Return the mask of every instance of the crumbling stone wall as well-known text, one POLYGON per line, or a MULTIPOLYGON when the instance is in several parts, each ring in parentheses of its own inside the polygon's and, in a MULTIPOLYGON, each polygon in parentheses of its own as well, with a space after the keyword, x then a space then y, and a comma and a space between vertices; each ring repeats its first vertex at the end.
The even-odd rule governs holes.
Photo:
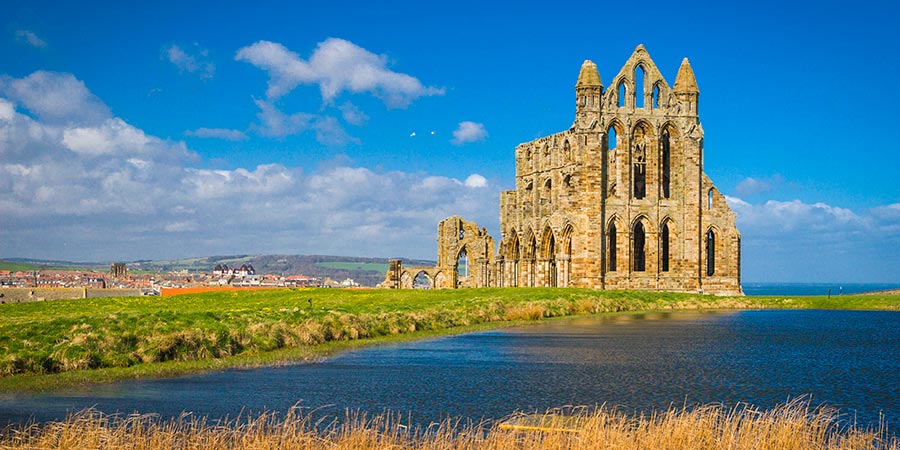
POLYGON ((475 224, 453 216, 439 224, 438 269, 452 275, 448 283, 434 287, 527 286, 566 286, 608 289, 636 289, 740 294, 740 234, 735 225, 735 214, 703 171, 704 131, 699 119, 699 90, 691 66, 685 57, 678 71, 674 86, 669 85, 643 46, 639 45, 605 90, 595 63, 585 60, 576 83, 576 110, 574 124, 567 130, 516 146, 516 189, 500 193, 501 239, 495 260, 490 255, 493 239, 475 224), (461 247, 478 252, 475 276, 456 278, 455 262, 461 247), (473 230, 480 244, 462 240, 473 230))

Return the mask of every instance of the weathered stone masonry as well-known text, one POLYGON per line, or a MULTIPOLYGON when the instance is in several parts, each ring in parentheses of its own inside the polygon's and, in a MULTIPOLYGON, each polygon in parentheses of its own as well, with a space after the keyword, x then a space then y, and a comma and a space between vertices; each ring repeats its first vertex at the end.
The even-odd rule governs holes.
POLYGON ((502 238, 495 256, 493 238, 475 224, 454 215, 438 224, 438 266, 406 268, 394 260, 382 287, 411 288, 417 275, 424 274, 430 287, 443 288, 498 286, 565 286, 607 289, 635 289, 740 294, 740 235, 735 225, 735 215, 703 170, 703 132, 698 113, 699 90, 690 64, 685 57, 671 88, 642 45, 638 47, 605 90, 594 62, 584 61, 576 85, 576 111, 574 124, 568 130, 516 146, 516 189, 500 194, 500 222, 502 238))

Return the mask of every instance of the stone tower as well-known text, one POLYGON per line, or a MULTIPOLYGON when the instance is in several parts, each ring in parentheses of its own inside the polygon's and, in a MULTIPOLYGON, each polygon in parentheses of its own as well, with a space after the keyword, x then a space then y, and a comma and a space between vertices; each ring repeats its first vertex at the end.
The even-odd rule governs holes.
MULTIPOLYGON (((516 146, 516 189, 500 193, 501 242, 490 274, 468 282, 468 286, 567 286, 606 289, 635 289, 740 294, 740 235, 735 225, 735 215, 703 170, 703 129, 699 120, 699 89, 691 66, 685 57, 671 88, 643 46, 639 45, 605 91, 595 63, 584 61, 575 86, 575 121, 568 130, 516 146)), ((439 256, 451 249, 444 249, 444 237, 439 238, 439 256)))

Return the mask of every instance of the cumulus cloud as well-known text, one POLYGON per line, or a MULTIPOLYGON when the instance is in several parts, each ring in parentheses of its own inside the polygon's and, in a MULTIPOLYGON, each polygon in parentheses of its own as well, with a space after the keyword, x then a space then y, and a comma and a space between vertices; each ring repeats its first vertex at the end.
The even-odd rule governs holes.
POLYGON ((443 89, 425 86, 417 78, 387 69, 387 58, 383 55, 377 55, 351 42, 337 38, 328 38, 317 46, 309 60, 305 60, 281 44, 268 41, 260 41, 238 50, 234 59, 248 62, 268 72, 270 79, 268 85, 267 95, 271 100, 285 95, 301 84, 315 84, 319 86, 323 100, 330 103, 342 92, 360 93, 367 92, 379 98, 389 107, 405 107, 418 97, 443 94, 443 89))
POLYGON ((37 71, 26 77, 17 79, 0 78, 0 95, 22 106, 43 122, 53 124, 64 123, 68 124, 91 125, 105 121, 112 116, 108 107, 88 90, 84 83, 70 74, 44 71, 37 71))
POLYGON ((175 44, 163 49, 164 57, 173 64, 183 73, 185 72, 195 74, 203 79, 208 79, 214 76, 216 67, 209 59, 208 50, 201 48, 196 42, 192 49, 186 50, 175 44))
POLYGON ((48 45, 46 41, 42 39, 33 32, 28 30, 20 29, 21 30, 16 30, 15 35, 17 41, 26 43, 34 47, 40 48, 44 48, 48 45))
POLYGON ((725 198, 737 215, 737 225, 743 237, 745 275, 748 279, 776 281, 864 281, 895 280, 900 271, 900 224, 900 204, 885 205, 865 211, 857 211, 820 202, 808 203, 799 200, 787 201, 770 200, 759 204, 753 204, 736 197, 725 198))
POLYGON ((478 174, 471 174, 465 181, 465 186, 472 188, 479 188, 486 187, 488 183, 486 178, 478 174))
MULTIPOLYGON (((158 138, 115 116, 90 125, 60 114, 32 117, 22 102, 0 94, 0 221, 0 247, 7 256, 84 260, 160 258, 240 252, 279 253, 313 253, 434 258, 434 234, 439 220, 457 213, 491 228, 497 228, 497 188, 478 174, 463 180, 420 173, 378 172, 339 161, 321 166, 313 173, 279 164, 262 164, 255 167, 217 170, 196 167, 196 157, 181 143, 158 138)), ((41 90, 17 96, 38 104, 46 103, 39 94, 53 95, 51 91, 41 90)), ((328 122, 312 119, 305 126, 328 128, 328 122)))
POLYGON ((243 132, 239 130, 219 128, 206 128, 202 127, 195 130, 190 130, 183 132, 187 136, 202 138, 211 138, 228 140, 233 141, 238 141, 247 140, 248 136, 243 132))
POLYGON ((468 143, 476 142, 485 140, 488 136, 488 134, 483 124, 469 121, 464 121, 459 123, 458 127, 453 133, 453 137, 452 142, 456 145, 462 145, 468 143))

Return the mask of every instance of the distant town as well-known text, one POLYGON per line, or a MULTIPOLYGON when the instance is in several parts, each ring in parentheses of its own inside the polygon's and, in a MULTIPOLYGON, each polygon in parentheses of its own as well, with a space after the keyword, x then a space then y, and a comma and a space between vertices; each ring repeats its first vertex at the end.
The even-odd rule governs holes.
POLYGON ((321 278, 298 273, 289 275, 257 273, 252 264, 243 264, 233 268, 225 264, 216 264, 211 272, 195 272, 184 269, 165 272, 129 271, 124 263, 113 263, 108 271, 65 269, 38 269, 27 271, 0 270, 0 288, 79 288, 102 289, 141 289, 144 295, 159 295, 162 289, 172 288, 219 287, 329 287, 336 288, 359 287, 359 284, 350 277, 339 281, 327 277, 321 278))

